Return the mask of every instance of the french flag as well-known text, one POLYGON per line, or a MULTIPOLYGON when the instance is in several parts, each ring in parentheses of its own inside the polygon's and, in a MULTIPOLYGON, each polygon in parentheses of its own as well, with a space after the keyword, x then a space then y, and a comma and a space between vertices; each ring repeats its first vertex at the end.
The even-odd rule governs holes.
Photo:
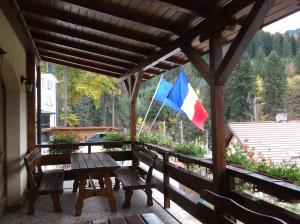
POLYGON ((181 70, 178 77, 173 86, 167 97, 168 99, 178 106, 181 110, 185 112, 188 117, 192 122, 194 124, 200 129, 204 129, 204 122, 208 119, 208 115, 200 100, 199 99, 191 85, 189 83, 185 74, 183 70, 181 70))

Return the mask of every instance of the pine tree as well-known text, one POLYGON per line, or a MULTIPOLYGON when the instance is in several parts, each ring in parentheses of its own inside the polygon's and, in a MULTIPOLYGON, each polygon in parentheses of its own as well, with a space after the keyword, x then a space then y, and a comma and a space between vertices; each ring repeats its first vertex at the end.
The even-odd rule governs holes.
POLYGON ((273 38, 273 51, 275 51, 280 57, 282 54, 283 42, 283 38, 282 34, 281 34, 277 32, 277 33, 274 34, 272 38, 273 38))
POLYGON ((296 73, 299 74, 300 74, 300 48, 299 48, 296 55, 295 60, 296 73))
POLYGON ((290 36, 287 32, 284 35, 283 39, 282 52, 282 56, 285 57, 290 57, 292 54, 292 48, 290 36))
POLYGON ((235 121, 241 121, 250 120, 251 109, 247 101, 249 95, 252 91, 255 77, 253 73, 252 67, 249 55, 245 53, 236 67, 232 73, 225 86, 225 119, 228 121, 234 120, 235 121))
POLYGON ((285 111, 285 103, 284 103, 286 91, 286 75, 284 72, 284 67, 278 55, 273 51, 268 57, 265 64, 263 78, 265 86, 265 102, 263 110, 268 120, 271 120, 275 118, 276 114, 285 111))

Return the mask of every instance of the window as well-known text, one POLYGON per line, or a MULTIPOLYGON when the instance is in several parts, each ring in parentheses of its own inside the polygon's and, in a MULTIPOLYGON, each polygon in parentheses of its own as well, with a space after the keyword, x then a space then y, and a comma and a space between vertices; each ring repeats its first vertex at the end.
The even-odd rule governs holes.
POLYGON ((51 90, 52 88, 52 83, 49 79, 47 82, 47 89, 51 90))

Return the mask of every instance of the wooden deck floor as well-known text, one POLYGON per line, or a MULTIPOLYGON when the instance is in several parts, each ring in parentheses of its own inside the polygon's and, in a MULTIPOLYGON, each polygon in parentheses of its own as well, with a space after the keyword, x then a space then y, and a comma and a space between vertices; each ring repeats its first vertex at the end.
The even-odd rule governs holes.
MULTIPOLYGON (((115 195, 117 202, 117 208, 118 210, 116 214, 112 214, 111 212, 106 198, 93 197, 85 200, 84 206, 80 217, 74 217, 74 206, 77 195, 72 193, 70 189, 66 189, 61 200, 63 211, 62 213, 53 213, 51 200, 49 196, 41 196, 36 204, 36 211, 34 216, 28 216, 26 213, 27 205, 24 205, 20 210, 12 212, 7 212, 0 220, 0 224, 16 224, 29 223, 36 224, 40 223, 63 224, 75 223, 81 221, 93 219, 93 220, 106 219, 111 216, 122 216, 132 214, 137 214, 149 212, 155 213, 163 222, 168 224, 187 223, 195 224, 199 222, 192 217, 178 206, 172 203, 171 208, 169 212, 165 210, 155 201, 153 206, 151 207, 146 206, 146 200, 145 193, 141 191, 135 191, 132 200, 132 205, 130 209, 122 209, 122 203, 124 199, 124 192, 121 190, 115 193, 115 195), (170 213, 174 214, 177 218, 175 219, 170 213)), ((158 202, 162 201, 162 195, 154 192, 154 198, 156 198, 158 202)), ((66 183, 69 188, 70 184, 66 183)))

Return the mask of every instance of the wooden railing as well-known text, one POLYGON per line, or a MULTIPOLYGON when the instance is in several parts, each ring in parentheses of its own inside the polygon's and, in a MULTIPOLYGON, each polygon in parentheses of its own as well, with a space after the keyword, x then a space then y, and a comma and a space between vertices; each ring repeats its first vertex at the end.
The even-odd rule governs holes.
MULTIPOLYGON (((193 197, 189 194, 170 183, 172 179, 185 186, 198 194, 204 189, 213 190, 213 184, 212 179, 197 173, 182 168, 171 162, 174 158, 186 164, 195 164, 199 166, 204 167, 208 170, 212 170, 212 161, 198 158, 177 153, 167 148, 151 144, 137 142, 134 147, 138 148, 142 147, 149 150, 155 151, 160 155, 157 162, 155 169, 160 175, 153 174, 153 181, 157 190, 164 194, 164 207, 169 208, 171 199, 173 201, 197 219, 205 223, 213 222, 212 217, 214 214, 212 210, 204 205, 198 202, 198 198, 193 197)), ((294 213, 270 203, 252 196, 236 189, 234 184, 236 178, 253 184, 256 190, 273 196, 281 200, 293 202, 300 201, 300 187, 290 183, 229 165, 227 165, 227 174, 230 184, 230 190, 227 196, 233 199, 242 205, 254 211, 277 217, 289 223, 293 224, 300 223, 300 216, 294 213)), ((70 163, 69 157, 65 155, 44 155, 42 159, 42 165, 48 165, 70 163)), ((116 161, 132 160, 131 151, 110 151, 109 153, 116 161)), ((102 145, 109 148, 117 147, 117 149, 130 142, 104 142, 102 143, 79 143, 78 146, 86 146, 90 147, 94 145, 102 145)), ((69 180, 74 178, 71 171, 67 171, 65 177, 69 180)), ((49 147, 49 145, 41 145, 41 147, 49 147)), ((140 171, 144 172, 142 166, 140 171)), ((222 220, 222 217, 217 216, 222 220)))

